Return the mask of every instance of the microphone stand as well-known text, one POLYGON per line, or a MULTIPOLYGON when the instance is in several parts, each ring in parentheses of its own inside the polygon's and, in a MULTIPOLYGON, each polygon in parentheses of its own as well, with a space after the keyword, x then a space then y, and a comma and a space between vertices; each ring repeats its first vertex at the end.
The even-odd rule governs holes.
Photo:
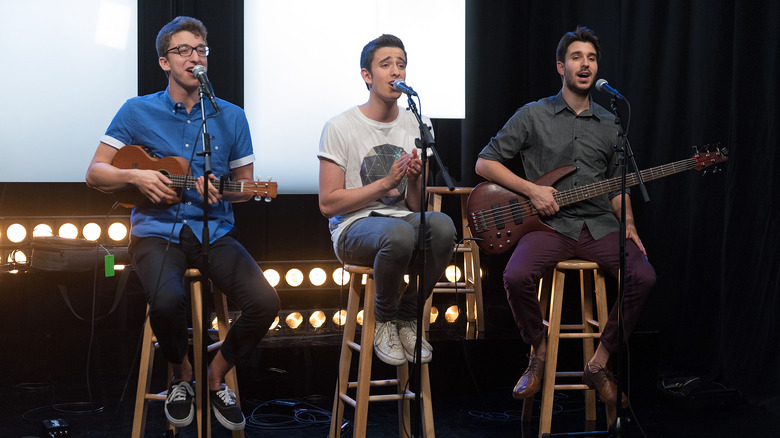
MULTIPOLYGON (((617 300, 618 308, 618 347, 616 358, 619 376, 623 376, 622 369, 621 352, 623 348, 624 334, 622 315, 622 300, 625 286, 626 252, 626 211, 627 159, 637 175, 638 185, 644 201, 649 202, 649 197, 642 177, 635 160, 634 154, 622 125, 620 110, 617 104, 617 97, 613 96, 610 102, 610 106, 616 117, 615 122, 620 143, 616 148, 618 152, 618 161, 621 168, 621 201, 619 235, 619 283, 617 300)), ((621 415, 622 407, 621 377, 617 377, 616 389, 617 393, 616 408, 616 417, 609 429, 611 437, 622 437, 624 422, 621 415)), ((623 100, 628 104, 627 100, 623 100)))
POLYGON ((197 376, 198 385, 202 385, 202 396, 200 402, 200 411, 202 416, 200 425, 201 427, 199 435, 203 437, 209 436, 208 427, 210 421, 208 381, 208 352, 207 341, 209 333, 208 329, 209 313, 208 297, 212 296, 212 287, 209 277, 209 264, 210 234, 208 225, 209 219, 209 210, 208 195, 209 177, 212 173, 210 137, 208 133, 204 89, 201 84, 199 93, 203 127, 202 134, 203 151, 196 154, 204 157, 203 173, 204 177, 203 188, 203 229, 201 239, 202 247, 200 271, 202 284, 201 335, 202 342, 201 363, 201 374, 197 376))
POLYGON ((417 328, 415 348, 416 365, 413 371, 415 386, 414 390, 415 396, 415 405, 412 428, 412 436, 422 436, 421 423, 421 401, 420 397, 421 383, 421 362, 423 310, 425 306, 424 287, 424 278, 426 259, 426 252, 425 241, 427 232, 425 215, 426 209, 427 153, 430 148, 441 171, 446 184, 450 191, 454 190, 454 185, 435 148, 435 142, 431 133, 431 128, 424 123, 411 94, 408 96, 408 105, 418 122, 420 133, 420 138, 415 139, 415 145, 422 150, 421 157, 420 214, 418 233, 418 259, 417 290, 418 294, 417 313, 417 328))
MULTIPOLYGON (((618 307, 617 319, 618 333, 618 349, 615 360, 618 368, 616 388, 617 397, 616 404, 616 417, 612 424, 608 426, 608 430, 601 431, 543 434, 542 438, 574 436, 606 436, 619 438, 623 436, 624 426, 626 422, 621 415, 623 410, 622 401, 622 392, 620 383, 622 372, 621 350, 623 349, 624 335, 622 316, 622 301, 625 284, 626 252, 626 203, 627 169, 626 158, 634 169, 637 176, 638 185, 644 201, 649 202, 649 197, 642 177, 622 124, 619 107, 617 103, 618 97, 613 96, 610 101, 610 107, 615 116, 615 121, 619 143, 614 146, 618 154, 617 163, 621 168, 621 205, 619 221, 619 259, 618 292, 616 303, 618 307)), ((626 104, 630 106, 627 100, 623 98, 626 104)))

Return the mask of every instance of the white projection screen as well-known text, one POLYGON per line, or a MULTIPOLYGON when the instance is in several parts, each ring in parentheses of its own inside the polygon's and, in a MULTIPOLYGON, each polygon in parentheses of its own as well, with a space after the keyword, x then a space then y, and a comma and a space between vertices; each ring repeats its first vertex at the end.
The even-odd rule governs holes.
MULTIPOLYGON (((391 33, 403 39, 408 53, 407 83, 419 93, 422 114, 432 118, 463 118, 465 114, 465 0, 400 0, 389 3, 372 0, 245 0, 245 53, 244 102, 254 142, 256 175, 278 181, 280 194, 312 194, 317 192, 318 162, 316 157, 321 129, 328 118, 366 100, 368 93, 360 76, 359 57, 364 44, 383 33, 391 33)), ((0 0, 0 51, 6 61, 0 70, 0 182, 83 182, 86 169, 99 140, 123 101, 137 95, 137 0, 0 0)), ((401 97, 399 104, 406 105, 406 97, 401 97)))
MULTIPOLYGON (((408 56, 406 82, 419 94, 421 113, 432 118, 465 118, 465 0, 398 0, 391 2, 372 0, 280 0, 258 1, 247 0, 244 4, 245 16, 245 106, 254 142, 256 175, 278 181, 278 191, 283 194, 308 194, 317 192, 319 163, 316 157, 321 132, 326 120, 350 107, 367 101, 368 93, 360 74, 360 53, 366 43, 384 33, 396 35, 403 40, 408 56)), ((406 106, 406 97, 402 96, 398 104, 406 106)))
POLYGON ((0 51, 5 61, 0 69, 2 92, 0 99, 0 182, 83 182, 86 169, 102 135, 116 112, 125 100, 137 94, 137 0, 0 0, 0 51))

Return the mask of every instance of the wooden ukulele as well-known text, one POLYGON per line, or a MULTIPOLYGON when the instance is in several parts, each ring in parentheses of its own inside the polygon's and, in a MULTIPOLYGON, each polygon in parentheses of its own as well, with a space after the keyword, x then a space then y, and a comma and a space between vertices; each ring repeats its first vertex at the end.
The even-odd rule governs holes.
MULTIPOLYGON (((184 158, 175 156, 159 158, 151 156, 142 146, 128 145, 119 149, 112 162, 114 166, 123 169, 131 169, 154 170, 161 172, 172 181, 172 187, 179 193, 181 188, 194 188, 197 181, 191 174, 188 161, 184 158)), ((220 191, 248 193, 258 198, 272 199, 277 196, 277 183, 269 181, 235 182, 219 179, 220 191)), ((130 189, 115 193, 118 203, 127 208, 152 203, 138 189, 130 189)))

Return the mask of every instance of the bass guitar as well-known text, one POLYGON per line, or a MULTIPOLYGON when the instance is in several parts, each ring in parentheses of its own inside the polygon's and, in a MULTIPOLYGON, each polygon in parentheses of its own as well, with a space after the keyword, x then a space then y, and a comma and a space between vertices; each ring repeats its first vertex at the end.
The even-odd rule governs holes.
MULTIPOLYGON (((512 248, 522 236, 532 231, 554 231, 554 229, 540 220, 538 213, 528 198, 492 182, 482 182, 474 188, 467 201, 468 225, 479 247, 488 254, 500 254, 512 248)), ((717 148, 713 153, 708 150, 703 153, 697 151, 691 158, 640 171, 643 181, 650 181, 688 170, 701 170, 727 160, 728 150, 717 148)), ((621 190, 621 177, 616 177, 582 186, 557 192, 552 195, 560 207, 605 194, 621 190)), ((553 186, 577 170, 575 165, 566 165, 550 171, 534 182, 538 185, 553 186)), ((627 175, 626 186, 630 187, 639 184, 637 173, 627 175)))
MULTIPOLYGON (((159 158, 151 156, 144 147, 135 145, 128 145, 120 148, 111 163, 116 167, 122 169, 131 169, 154 170, 161 172, 172 181, 171 187, 179 191, 184 188, 195 188, 197 179, 191 176, 188 162, 185 158, 175 156, 159 158)), ((253 195, 257 199, 264 198, 268 201, 277 196, 277 183, 269 181, 236 182, 220 179, 218 183, 221 191, 234 192, 239 192, 253 195)), ((139 205, 150 204, 149 200, 137 189, 122 190, 115 193, 118 204, 129 208, 139 205)))

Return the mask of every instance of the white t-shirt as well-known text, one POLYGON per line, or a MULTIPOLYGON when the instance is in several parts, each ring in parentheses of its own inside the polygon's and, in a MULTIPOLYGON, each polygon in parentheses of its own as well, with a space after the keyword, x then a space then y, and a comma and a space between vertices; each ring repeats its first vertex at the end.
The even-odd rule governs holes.
MULTIPOLYGON (((399 117, 391 123, 378 122, 368 118, 356 106, 330 119, 324 126, 320 142, 318 157, 330 160, 338 165, 345 173, 345 189, 358 188, 385 177, 394 162, 404 153, 411 153, 415 145, 415 139, 420 138, 419 124, 413 113, 409 110, 399 107, 399 117)), ((328 222, 335 249, 341 231, 357 219, 368 217, 372 211, 389 216, 400 217, 407 216, 410 212, 405 202, 407 180, 404 177, 398 187, 359 210, 345 214, 332 217, 328 222)), ((426 117, 422 120, 430 127, 432 122, 426 117)), ((422 152, 418 148, 418 156, 422 152)), ((433 153, 429 149, 428 156, 433 153)))

